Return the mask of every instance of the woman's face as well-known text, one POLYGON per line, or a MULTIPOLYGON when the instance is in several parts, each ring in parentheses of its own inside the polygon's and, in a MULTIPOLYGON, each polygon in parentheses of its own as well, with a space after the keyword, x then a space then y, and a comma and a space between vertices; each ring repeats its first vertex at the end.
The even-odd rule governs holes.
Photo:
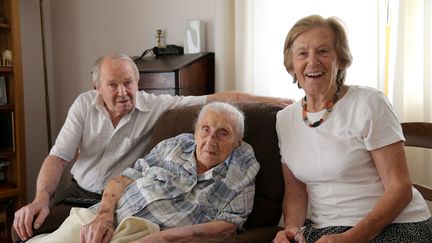
POLYGON ((227 159, 230 155, 241 143, 239 136, 234 127, 235 123, 231 118, 223 113, 209 110, 198 120, 195 131, 196 153, 196 159, 199 164, 207 169, 210 169, 227 159))
POLYGON ((330 93, 334 94, 336 85, 336 79, 338 71, 341 68, 340 65, 335 47, 335 38, 334 34, 330 29, 323 27, 316 27, 301 34, 293 41, 292 49, 293 69, 300 85, 308 95, 326 95, 330 93))

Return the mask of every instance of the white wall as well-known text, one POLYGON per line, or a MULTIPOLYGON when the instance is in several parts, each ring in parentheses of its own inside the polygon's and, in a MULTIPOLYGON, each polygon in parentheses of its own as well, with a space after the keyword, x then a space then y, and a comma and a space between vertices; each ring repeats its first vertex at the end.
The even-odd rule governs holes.
MULTIPOLYGON (((119 0, 41 0, 44 6, 47 65, 47 78, 48 84, 51 121, 51 129, 53 142, 64 121, 68 109, 77 95, 82 92, 92 88, 90 70, 96 58, 110 52, 122 52, 132 56, 140 55, 143 51, 156 45, 155 33, 157 28, 165 31, 166 43, 179 45, 183 46, 183 36, 185 19, 199 19, 205 22, 206 28, 206 51, 214 51, 214 25, 216 0, 119 0)), ((28 200, 34 197, 35 182, 40 166, 48 152, 47 123, 46 117, 41 32, 38 0, 21 0, 21 19, 23 66, 25 101, 28 200)))
POLYGON ((179 45, 183 46, 183 40, 184 24, 186 19, 200 19, 206 23, 206 46, 209 51, 213 51, 213 25, 215 0, 183 0, 179 1, 163 0, 126 0, 122 1, 114 0, 52 0, 48 2, 49 8, 47 21, 50 26, 47 30, 51 36, 51 54, 50 59, 52 63, 49 67, 50 81, 53 93, 51 94, 53 107, 53 134, 57 134, 62 125, 68 108, 79 93, 92 88, 90 77, 90 70, 96 58, 110 52, 122 52, 132 56, 140 55, 143 51, 156 45, 155 33, 157 28, 165 31, 166 43, 179 45))
POLYGON ((47 121, 46 117, 45 100, 44 81, 42 55, 42 41, 39 21, 40 23, 39 7, 37 0, 28 1, 24 0, 20 2, 21 27, 22 59, 23 71, 25 124, 27 173, 27 190, 28 200, 32 199, 34 194, 36 177, 41 164, 47 153, 48 149, 47 121))

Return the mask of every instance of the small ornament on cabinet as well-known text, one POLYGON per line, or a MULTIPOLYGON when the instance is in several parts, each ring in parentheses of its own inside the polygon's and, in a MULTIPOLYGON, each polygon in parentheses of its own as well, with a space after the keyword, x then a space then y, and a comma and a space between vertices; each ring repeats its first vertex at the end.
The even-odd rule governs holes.
POLYGON ((6 49, 2 51, 2 66, 7 67, 12 67, 13 65, 12 51, 7 49, 6 49))

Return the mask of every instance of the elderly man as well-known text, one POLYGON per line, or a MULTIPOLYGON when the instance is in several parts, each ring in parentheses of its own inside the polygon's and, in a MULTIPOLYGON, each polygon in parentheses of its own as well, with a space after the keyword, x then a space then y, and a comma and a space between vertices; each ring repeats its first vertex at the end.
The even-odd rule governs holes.
POLYGON ((241 228, 252 208, 255 189, 255 177, 259 169, 259 165, 255 158, 251 146, 242 141, 244 126, 244 115, 234 106, 224 103, 214 102, 203 107, 196 122, 194 134, 183 134, 161 142, 143 159, 137 160, 133 168, 128 168, 119 176, 114 177, 108 184, 104 191, 101 203, 88 209, 95 214, 90 219, 91 223, 70 219, 77 216, 72 214, 58 230, 47 236, 34 239, 34 242, 46 242, 69 239, 68 235, 76 237, 67 242, 107 242, 113 237, 114 227, 129 216, 140 217, 158 225, 162 231, 149 230, 151 233, 143 237, 139 235, 142 241, 176 241, 231 234, 241 228), (79 239, 79 228, 85 223, 81 230, 81 239, 79 239))
MULTIPOLYGON (((37 180, 37 188, 35 197, 33 201, 16 212, 13 225, 18 237, 22 239, 28 239, 43 223, 50 212, 49 203, 58 185, 66 164, 73 160, 79 150, 79 156, 71 171, 73 178, 72 182, 60 198, 91 198, 100 199, 102 191, 109 180, 130 166, 132 162, 144 156, 143 152, 148 143, 154 123, 164 111, 181 106, 201 104, 212 101, 219 100, 233 101, 240 100, 251 100, 277 104, 283 107, 293 102, 287 99, 257 96, 234 92, 219 93, 205 96, 191 97, 182 97, 166 95, 155 96, 138 90, 139 72, 134 62, 127 56, 123 54, 109 54, 98 59, 92 71, 92 78, 95 89, 81 94, 75 101, 71 107, 65 122, 49 155, 44 161, 37 180)), ((54 229, 60 225, 51 225, 54 229)), ((59 214, 54 217, 59 218, 59 214)))

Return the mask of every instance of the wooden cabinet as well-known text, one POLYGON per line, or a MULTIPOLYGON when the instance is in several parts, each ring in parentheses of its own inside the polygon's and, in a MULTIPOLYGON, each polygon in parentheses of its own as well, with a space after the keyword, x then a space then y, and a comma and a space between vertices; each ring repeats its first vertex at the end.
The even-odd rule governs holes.
POLYGON ((138 61, 137 64, 140 74, 139 89, 151 93, 160 94, 183 95, 181 96, 192 95, 201 95, 214 93, 214 80, 215 72, 214 53, 199 53, 195 54, 174 55, 154 57, 146 57, 138 61))
POLYGON ((19 1, 15 0, 0 0, 0 103, 0 242, 10 242, 10 228, 13 217, 13 212, 25 202, 25 158, 24 125, 23 88, 21 64, 21 58, 19 20, 19 1))

